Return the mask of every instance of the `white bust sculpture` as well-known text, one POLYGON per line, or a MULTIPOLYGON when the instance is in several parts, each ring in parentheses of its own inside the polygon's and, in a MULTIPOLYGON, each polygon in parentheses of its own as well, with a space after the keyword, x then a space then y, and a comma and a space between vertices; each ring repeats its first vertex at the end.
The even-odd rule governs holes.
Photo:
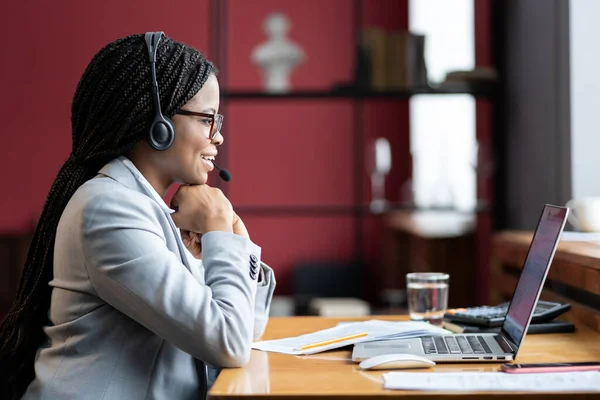
POLYGON ((263 26, 264 30, 268 37, 267 41, 257 46, 253 51, 251 56, 252 62, 260 66, 262 73, 264 86, 267 91, 273 93, 284 93, 290 91, 290 74, 294 67, 302 62, 305 58, 303 50, 296 44, 286 37, 290 29, 290 23, 286 16, 280 13, 272 13, 266 19, 263 26))

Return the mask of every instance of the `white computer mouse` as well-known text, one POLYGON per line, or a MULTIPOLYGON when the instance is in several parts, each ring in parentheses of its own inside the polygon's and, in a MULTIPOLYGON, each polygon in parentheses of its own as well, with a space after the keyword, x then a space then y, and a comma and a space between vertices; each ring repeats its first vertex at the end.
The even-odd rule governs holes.
POLYGON ((382 355, 374 356, 360 362, 359 367, 364 370, 403 369, 424 368, 428 368, 435 365, 435 362, 426 358, 412 354, 386 354, 382 355))

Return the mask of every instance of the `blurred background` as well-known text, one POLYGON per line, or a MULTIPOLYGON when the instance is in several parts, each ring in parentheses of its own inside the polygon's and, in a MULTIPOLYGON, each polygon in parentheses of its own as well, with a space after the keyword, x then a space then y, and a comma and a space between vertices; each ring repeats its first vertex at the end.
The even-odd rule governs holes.
POLYGON ((121 36, 159 30, 206 53, 218 65, 225 143, 220 150, 219 163, 234 175, 227 185, 211 176, 211 183, 222 188, 249 229, 253 241, 262 247, 262 260, 274 268, 278 281, 272 315, 405 313, 405 273, 413 271, 443 271, 451 274, 449 306, 456 307, 490 303, 490 247, 494 233, 505 229, 533 230, 544 203, 564 205, 569 198, 600 194, 600 180, 595 179, 596 151, 599 147, 597 100, 598 25, 594 18, 600 11, 600 2, 589 0, 258 0, 133 1, 107 0, 100 2, 29 0, 4 4, 1 18, 5 33, 0 77, 4 146, 0 151, 0 172, 3 184, 0 212, 0 315, 4 315, 14 296, 36 219, 58 170, 71 152, 70 107, 75 87, 88 62, 101 47, 121 36))

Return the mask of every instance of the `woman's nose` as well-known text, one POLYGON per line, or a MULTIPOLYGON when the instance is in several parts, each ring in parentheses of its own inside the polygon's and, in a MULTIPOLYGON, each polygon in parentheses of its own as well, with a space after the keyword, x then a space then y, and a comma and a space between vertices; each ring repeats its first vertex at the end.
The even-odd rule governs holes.
POLYGON ((220 131, 217 131, 213 138, 212 137, 211 143, 215 144, 217 146, 223 144, 224 139, 220 131))

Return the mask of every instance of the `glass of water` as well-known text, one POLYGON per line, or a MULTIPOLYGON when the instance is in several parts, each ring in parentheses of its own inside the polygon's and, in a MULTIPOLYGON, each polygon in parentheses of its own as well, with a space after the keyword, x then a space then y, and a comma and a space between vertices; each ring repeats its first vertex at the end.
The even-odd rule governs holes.
POLYGON ((406 275, 408 306, 409 313, 411 320, 426 321, 436 324, 440 323, 447 309, 448 305, 449 275, 445 273, 433 272, 420 272, 416 273, 409 273, 406 275))

